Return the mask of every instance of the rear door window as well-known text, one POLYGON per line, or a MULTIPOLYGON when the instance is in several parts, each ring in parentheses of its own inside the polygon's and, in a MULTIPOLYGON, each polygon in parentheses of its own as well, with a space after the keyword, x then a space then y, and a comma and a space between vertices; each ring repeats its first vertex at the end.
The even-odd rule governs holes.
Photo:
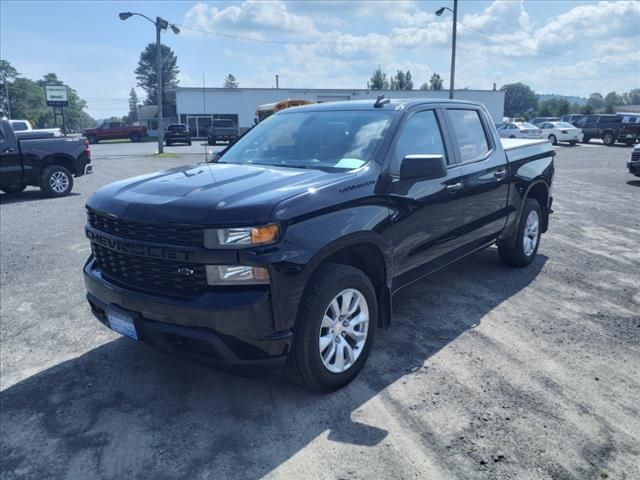
POLYGON ((486 155, 490 150, 489 142, 481 119, 477 110, 457 109, 449 109, 448 113, 458 144, 461 160, 463 162, 467 162, 477 160, 486 155))

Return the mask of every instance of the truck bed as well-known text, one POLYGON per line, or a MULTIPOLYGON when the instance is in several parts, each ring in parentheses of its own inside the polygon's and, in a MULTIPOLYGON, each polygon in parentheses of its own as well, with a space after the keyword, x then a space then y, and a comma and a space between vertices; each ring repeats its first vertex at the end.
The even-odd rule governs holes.
POLYGON ((554 155, 554 151, 550 142, 546 139, 538 139, 534 140, 522 139, 513 139, 506 138, 501 139, 508 161, 512 162, 535 156, 547 154, 550 155, 554 155))

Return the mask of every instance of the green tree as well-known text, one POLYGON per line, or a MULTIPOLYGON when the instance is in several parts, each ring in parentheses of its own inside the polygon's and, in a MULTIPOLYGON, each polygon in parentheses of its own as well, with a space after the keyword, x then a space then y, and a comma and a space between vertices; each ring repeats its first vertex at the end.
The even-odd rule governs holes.
POLYGON ((592 106, 588 103, 581 108, 580 113, 587 115, 593 114, 594 112, 594 110, 592 106))
POLYGON ((606 109, 612 113, 615 107, 624 104, 623 97, 619 95, 614 91, 607 94, 604 98, 604 105, 606 109))
POLYGON ((595 92, 590 95, 587 103, 591 108, 592 110, 596 110, 602 108, 604 105, 604 100, 603 96, 599 93, 595 92))
POLYGON ((137 94, 134 88, 132 87, 129 93, 129 112, 127 116, 127 122, 130 123, 136 122, 138 119, 137 109, 138 105, 138 99, 137 94))
POLYGON ((392 75, 390 79, 390 88, 393 90, 413 90, 413 83, 411 74, 408 69, 406 73, 400 70, 398 70, 395 76, 392 75))
POLYGON ((223 85, 224 88, 237 88, 239 87, 239 83, 235 77, 235 76, 230 73, 225 77, 223 85))
POLYGON ((636 88, 622 94, 624 95, 622 95, 624 102, 624 104, 629 105, 640 105, 640 88, 636 88))
POLYGON ((438 73, 434 72, 430 78, 429 82, 431 91, 432 90, 443 90, 443 80, 441 76, 438 73))
POLYGON ((13 80, 21 74, 6 60, 0 60, 0 80, 2 84, 0 92, 0 110, 5 111, 9 114, 11 113, 10 97, 8 96, 10 80, 13 80))
POLYGON ((373 73, 371 79, 367 83, 367 88, 374 90, 384 90, 389 89, 389 83, 387 79, 387 75, 383 72, 379 66, 373 73))
POLYGON ((518 82, 519 83, 507 84, 501 87, 501 90, 505 92, 505 115, 509 117, 513 117, 522 115, 531 110, 536 110, 538 101, 535 92, 528 86, 522 83, 518 82))
POLYGON ((429 84, 428 82, 424 82, 419 88, 421 90, 429 90, 430 88, 429 84))
MULTIPOLYGON (((141 53, 137 68, 135 70, 137 85, 145 91, 146 95, 145 104, 149 105, 153 105, 157 104, 157 78, 156 55, 157 49, 155 43, 149 43, 141 53)), ((171 105, 175 107, 175 96, 168 94, 168 90, 174 90, 178 83, 177 75, 179 74, 179 69, 177 66, 177 57, 171 48, 165 45, 161 45, 161 60, 162 80, 163 104, 169 106, 171 105)))

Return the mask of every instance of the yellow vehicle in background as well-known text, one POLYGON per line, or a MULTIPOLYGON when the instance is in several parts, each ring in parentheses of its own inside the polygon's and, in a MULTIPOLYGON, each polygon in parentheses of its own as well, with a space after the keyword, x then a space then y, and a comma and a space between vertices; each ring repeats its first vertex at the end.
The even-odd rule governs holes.
POLYGON ((261 121, 275 113, 281 110, 292 107, 311 104, 315 102, 304 100, 294 100, 288 99, 277 102, 266 104, 257 107, 256 114, 256 123, 261 121))

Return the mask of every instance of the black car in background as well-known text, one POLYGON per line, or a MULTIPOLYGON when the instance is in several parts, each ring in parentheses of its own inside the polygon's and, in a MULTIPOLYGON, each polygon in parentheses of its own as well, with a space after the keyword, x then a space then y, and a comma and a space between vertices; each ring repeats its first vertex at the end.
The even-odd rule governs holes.
POLYGON ((165 135, 165 144, 169 146, 175 143, 186 143, 187 145, 191 145, 191 133, 188 128, 186 124, 170 124, 167 128, 165 135))
POLYGON ((600 138, 606 146, 611 146, 618 142, 623 142, 631 147, 640 136, 640 124, 623 122, 623 116, 614 114, 603 114, 599 115, 588 115, 574 123, 575 126, 582 129, 584 144, 595 138, 600 138))
POLYGON ((640 144, 636 145, 632 151, 630 159, 627 165, 629 172, 634 175, 640 177, 640 144))

